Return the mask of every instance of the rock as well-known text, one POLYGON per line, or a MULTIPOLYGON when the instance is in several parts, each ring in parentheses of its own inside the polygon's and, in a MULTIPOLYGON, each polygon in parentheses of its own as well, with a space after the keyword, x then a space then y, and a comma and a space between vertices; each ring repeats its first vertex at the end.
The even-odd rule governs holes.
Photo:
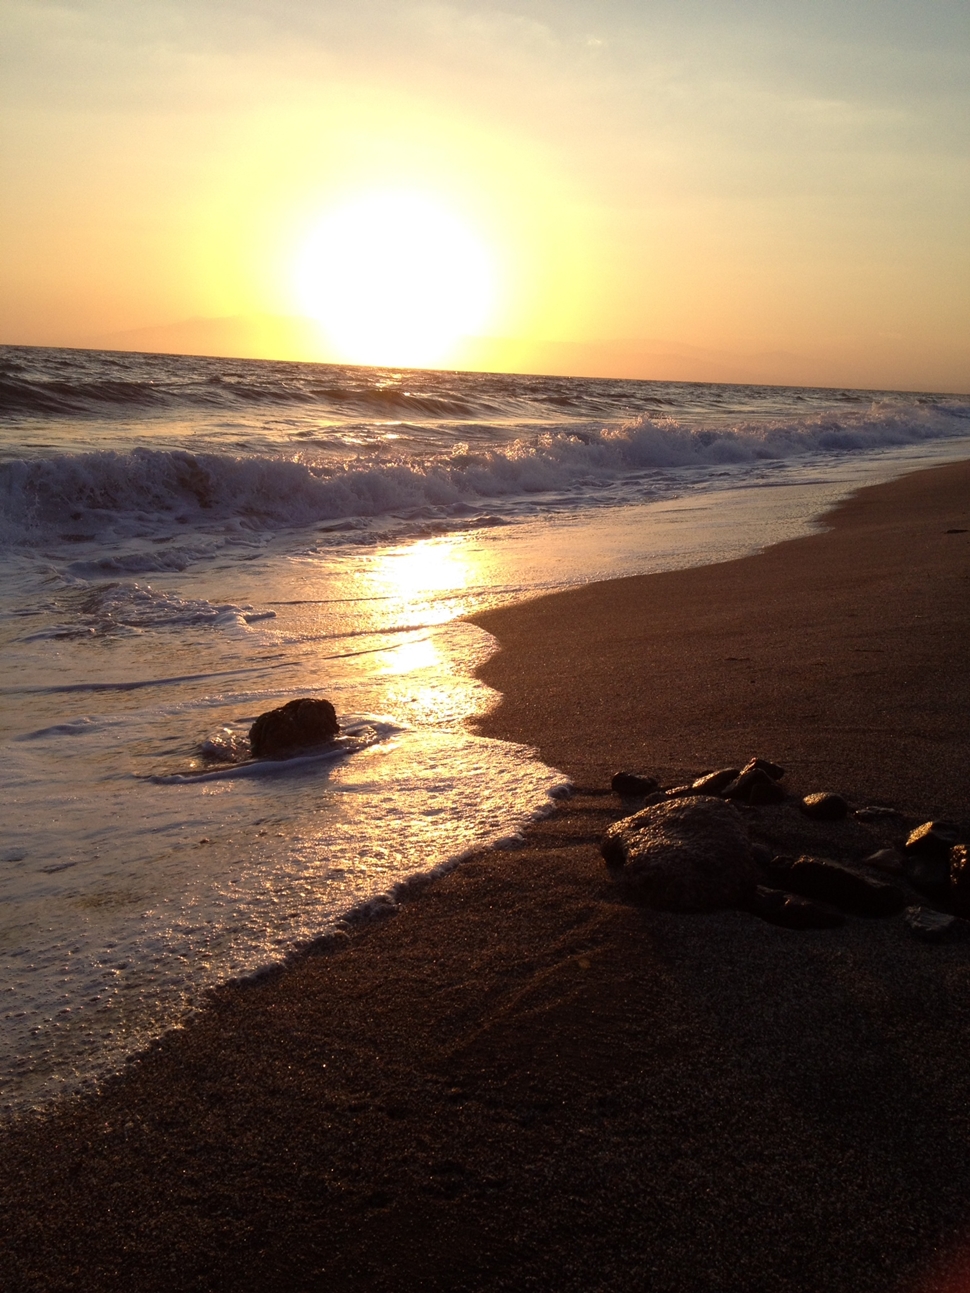
POLYGON ((902 819, 903 814, 894 808, 878 805, 868 805, 854 811, 854 816, 858 821, 876 823, 902 819))
POLYGON ((970 914, 970 851, 966 844, 956 844, 951 850, 949 856, 949 878, 951 899, 957 911, 964 915, 970 914))
POLYGON ((656 908, 673 911, 703 911, 736 906, 748 897, 758 883, 758 874, 742 819, 734 806, 716 798, 697 796, 661 802, 613 824, 604 835, 601 845, 602 854, 615 873, 614 878, 638 898, 656 908))
POLYGON ((747 795, 747 802, 753 806, 763 806, 781 803, 786 799, 786 793, 778 784, 777 780, 772 778, 758 768, 752 776, 747 795))
POLYGON ((757 865, 762 868, 770 866, 774 855, 771 850, 761 844, 755 843, 751 843, 752 855, 757 865))
POLYGON ((664 797, 667 799, 694 797, 703 792, 698 792, 691 783, 678 786, 669 789, 664 792, 664 797))
POLYGON ((633 818, 627 817, 616 823, 608 829, 601 839, 600 844, 600 852, 608 868, 612 871, 618 871, 626 866, 627 852, 617 828, 630 822, 633 818))
POLYGON ((656 778, 640 776, 629 772, 621 771, 614 775, 611 782, 611 789, 622 797, 632 798, 643 797, 658 790, 659 784, 656 778))
POLYGON ((831 928, 842 926, 846 918, 838 911, 798 895, 758 885, 747 905, 747 909, 769 923, 792 929, 831 928))
POLYGON ((943 902, 951 887, 950 853, 957 840, 958 828, 950 823, 938 821, 928 821, 913 830, 909 835, 904 846, 904 871, 911 883, 943 902))
POLYGON ((951 849, 959 840, 959 828, 951 823, 940 821, 926 821, 910 833, 904 846, 907 855, 939 858, 948 857, 951 849))
POLYGON ((831 821, 842 820, 848 815, 849 805, 843 797, 829 792, 817 792, 805 796, 800 803, 801 811, 807 816, 816 820, 831 821))
POLYGON ((692 782, 692 787, 695 792, 705 794, 718 794, 728 785, 740 776, 740 769, 728 768, 708 773, 692 782))
POLYGON ((860 864, 869 867, 892 874, 901 875, 903 871, 903 858, 895 848, 883 848, 862 859, 860 864))
POLYGON ((752 757, 741 771, 743 773, 757 769, 767 774, 772 780, 776 781, 782 779, 785 775, 785 769, 771 761, 758 757, 752 757))
POLYGON ((906 854, 904 861, 904 874, 911 884, 937 898, 944 900, 950 888, 950 868, 949 855, 945 853, 937 856, 922 854, 906 854))
POLYGON ((257 758, 279 758, 331 740, 339 734, 340 728, 333 705, 325 699, 300 698, 291 701, 283 706, 259 715, 249 730, 249 740, 253 756, 257 758))
POLYGON ((903 891, 896 886, 870 877, 845 865, 826 859, 801 856, 784 873, 786 887, 802 896, 833 905, 854 915, 881 917, 896 914, 904 908, 906 901, 903 891))
POLYGON ((786 797, 785 792, 772 777, 761 768, 749 764, 734 781, 725 787, 721 792, 723 798, 736 800, 753 805, 764 805, 782 802, 786 797))
POLYGON ((787 891, 787 879, 796 858, 788 855, 773 855, 767 862, 761 861, 761 869, 771 882, 772 886, 787 891))
POLYGON ((906 909, 904 919, 906 924, 913 936, 921 941, 934 943, 941 942, 953 936, 957 931, 958 922, 955 916, 922 906, 911 906, 906 909))

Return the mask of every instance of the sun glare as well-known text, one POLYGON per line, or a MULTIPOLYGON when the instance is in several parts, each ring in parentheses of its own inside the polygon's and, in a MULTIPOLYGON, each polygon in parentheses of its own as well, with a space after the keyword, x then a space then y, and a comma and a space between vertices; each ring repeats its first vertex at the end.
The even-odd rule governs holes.
POLYGON ((296 266, 296 286, 304 310, 323 324, 333 347, 347 362, 424 367, 445 361, 458 340, 482 329, 492 310, 495 292, 495 269, 486 247, 460 220, 440 204, 420 194, 404 192, 370 193, 333 210, 319 223, 299 255, 296 266))

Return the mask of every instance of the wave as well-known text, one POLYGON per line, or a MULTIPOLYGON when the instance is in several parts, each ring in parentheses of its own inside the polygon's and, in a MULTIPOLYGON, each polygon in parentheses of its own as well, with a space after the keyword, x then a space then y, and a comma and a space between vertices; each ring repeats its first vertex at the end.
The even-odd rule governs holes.
POLYGON ((74 616, 69 622, 54 624, 18 639, 24 642, 52 639, 65 639, 140 635, 148 630, 211 627, 236 636, 251 633, 253 624, 277 618, 274 610, 257 610, 251 605, 220 604, 201 599, 189 599, 146 585, 113 582, 86 589, 80 596, 75 597, 74 616))
MULTIPOLYGON (((495 522, 476 511, 510 499, 534 499, 559 492, 585 493, 683 468, 740 466, 815 455, 848 454, 970 435, 970 405, 953 402, 943 405, 882 405, 794 420, 698 429, 669 418, 642 417, 619 426, 590 431, 559 430, 486 448, 457 445, 452 451, 379 461, 362 457, 346 462, 316 463, 299 459, 137 448, 128 452, 104 451, 0 463, 0 534, 7 543, 96 539, 109 535, 147 538, 159 532, 186 534, 186 528, 247 531, 359 522, 390 516, 415 521, 453 516, 466 525, 495 522)), ((95 559, 91 573, 181 568, 194 558, 185 548, 95 559)))
POLYGON ((169 411, 181 406, 211 409, 234 409, 256 405, 306 405, 337 406, 340 413, 351 411, 366 415, 430 418, 462 418, 488 411, 461 399, 391 388, 359 389, 336 386, 308 386, 296 383, 269 385, 215 378, 200 386, 162 387, 152 382, 126 381, 31 381, 0 377, 0 414, 42 415, 57 417, 100 416, 150 410, 169 411))

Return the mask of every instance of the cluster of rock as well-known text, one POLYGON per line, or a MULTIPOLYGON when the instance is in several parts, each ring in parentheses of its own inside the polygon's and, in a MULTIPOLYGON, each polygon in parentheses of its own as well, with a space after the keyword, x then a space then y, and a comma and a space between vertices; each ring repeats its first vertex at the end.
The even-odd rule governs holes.
POLYGON ((781 785, 786 771, 769 760, 754 757, 743 768, 727 768, 704 774, 691 783, 663 790, 656 779, 621 771, 611 781, 614 792, 643 806, 608 827, 600 847, 614 880, 638 900, 659 909, 687 913, 741 907, 774 924, 800 929, 836 927, 848 916, 887 917, 903 913, 913 935, 930 942, 970 934, 970 892, 970 854, 956 824, 930 820, 895 838, 892 847, 870 848, 874 838, 864 830, 897 832, 903 817, 891 808, 870 805, 853 811, 844 796, 820 791, 795 800, 781 785), (807 853, 790 855, 758 843, 751 819, 764 816, 751 810, 776 807, 790 815, 797 805, 794 820, 789 815, 787 835, 798 842, 797 818, 808 819, 817 831, 843 823, 825 836, 831 852, 856 853, 850 860, 807 853), (839 848, 837 834, 849 831, 850 819, 857 832, 839 848), (859 854, 860 838, 871 850, 859 854))
POLYGON ((328 700, 303 697, 293 700, 282 706, 259 715, 249 730, 250 749, 254 758, 284 758, 333 740, 341 732, 334 706, 328 700))

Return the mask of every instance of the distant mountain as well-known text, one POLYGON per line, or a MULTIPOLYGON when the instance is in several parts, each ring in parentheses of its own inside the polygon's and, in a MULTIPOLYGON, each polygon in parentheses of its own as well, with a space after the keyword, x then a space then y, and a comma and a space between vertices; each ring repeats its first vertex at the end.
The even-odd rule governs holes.
POLYGON ((92 348, 146 352, 227 357, 317 361, 325 361, 331 357, 318 325, 312 319, 284 316, 256 315, 209 318, 199 317, 162 325, 156 325, 91 337, 86 344, 92 348))

